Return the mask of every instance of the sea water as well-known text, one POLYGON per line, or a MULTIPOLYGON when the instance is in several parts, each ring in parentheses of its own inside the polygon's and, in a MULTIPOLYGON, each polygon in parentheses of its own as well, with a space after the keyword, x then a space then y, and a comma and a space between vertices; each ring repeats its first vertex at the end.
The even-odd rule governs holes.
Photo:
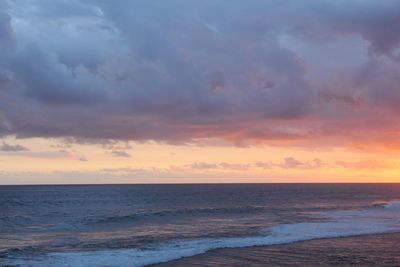
POLYGON ((85 185, 45 186, 0 186, 0 265, 33 266, 140 266, 168 261, 205 252, 212 249, 281 244, 313 239, 393 232, 400 232, 400 185, 392 184, 210 184, 206 185, 85 185))

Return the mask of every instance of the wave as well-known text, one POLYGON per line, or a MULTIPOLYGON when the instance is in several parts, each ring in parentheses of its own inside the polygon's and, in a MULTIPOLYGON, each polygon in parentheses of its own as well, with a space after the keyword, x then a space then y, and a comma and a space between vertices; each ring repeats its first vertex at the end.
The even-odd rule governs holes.
MULTIPOLYGON (((123 223, 142 220, 158 218, 163 218, 161 219, 170 218, 175 219, 176 217, 189 216, 204 216, 208 215, 215 216, 221 215, 226 216, 226 215, 251 214, 263 214, 267 213, 272 214, 283 213, 285 210, 281 208, 277 208, 260 206, 240 206, 238 207, 226 207, 204 208, 194 208, 172 209, 168 209, 149 212, 139 212, 131 214, 110 216, 101 218, 95 217, 86 218, 83 222, 83 224, 88 225, 104 224, 123 223)), ((336 209, 335 205, 330 206, 324 205, 325 206, 297 207, 290 207, 291 212, 295 211, 302 212, 306 211, 311 212, 320 212, 324 210, 328 211, 336 209)))
POLYGON ((400 208, 400 200, 395 200, 393 201, 387 202, 383 204, 384 207, 388 209, 395 210, 399 210, 400 208))
POLYGON ((214 208, 191 208, 164 210, 157 211, 151 212, 130 214, 124 215, 119 215, 102 218, 90 218, 86 219, 85 224, 89 225, 94 224, 120 223, 136 220, 158 217, 162 218, 169 217, 173 217, 185 215, 220 215, 248 213, 254 213, 266 211, 264 207, 252 206, 242 206, 240 207, 228 207, 214 208))
POLYGON ((258 236, 244 237, 220 238, 208 238, 192 240, 178 240, 151 247, 144 249, 129 249, 109 250, 85 252, 65 252, 51 253, 39 259, 29 260, 23 259, 6 262, 6 264, 37 266, 114 266, 141 266, 169 261, 202 253, 213 249, 224 248, 233 248, 292 243, 293 242, 324 238, 342 237, 369 234, 373 234, 395 232, 400 232, 400 201, 392 201, 379 206, 373 205, 370 207, 357 210, 351 210, 329 211, 320 213, 326 220, 319 222, 309 222, 279 225, 261 230, 258 236))

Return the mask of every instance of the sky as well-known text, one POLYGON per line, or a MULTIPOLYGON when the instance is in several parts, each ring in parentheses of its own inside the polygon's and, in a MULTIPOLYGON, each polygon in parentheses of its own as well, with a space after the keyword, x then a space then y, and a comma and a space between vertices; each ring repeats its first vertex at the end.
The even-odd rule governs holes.
POLYGON ((0 0, 0 184, 155 183, 285 182, 400 182, 400 33, 400 0, 304 0, 300 1, 264 0, 120 0, 116 1, 100 0, 0 0))

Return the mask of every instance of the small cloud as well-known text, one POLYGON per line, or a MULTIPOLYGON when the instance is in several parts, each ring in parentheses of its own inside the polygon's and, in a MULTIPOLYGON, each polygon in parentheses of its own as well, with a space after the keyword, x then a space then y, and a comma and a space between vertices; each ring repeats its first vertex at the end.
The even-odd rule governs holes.
POLYGON ((190 168, 195 169, 214 169, 218 168, 218 165, 216 164, 210 163, 201 162, 197 163, 194 163, 190 165, 189 164, 190 168))
POLYGON ((269 169, 274 167, 274 164, 270 162, 263 162, 259 161, 255 163, 255 165, 258 169, 259 168, 269 169))
POLYGON ((348 169, 355 169, 362 170, 360 169, 367 170, 376 170, 390 168, 394 167, 393 164, 387 163, 389 162, 374 160, 362 160, 360 161, 353 162, 337 161, 336 164, 337 166, 348 169))
POLYGON ((29 149, 21 145, 11 145, 4 142, 2 142, 2 145, 0 147, 0 151, 7 152, 14 152, 29 151, 29 149))
POLYGON ((301 161, 296 159, 292 157, 285 157, 282 163, 265 162, 259 161, 255 163, 255 167, 265 169, 271 169, 275 168, 290 169, 298 168, 307 169, 318 169, 322 168, 327 165, 320 159, 316 158, 310 161, 301 161))
POLYGON ((116 150, 114 150, 110 152, 112 156, 117 157, 121 157, 128 158, 132 156, 128 153, 124 151, 116 150))
POLYGON ((135 169, 130 167, 125 167, 123 168, 105 168, 98 170, 101 172, 110 172, 108 173, 115 172, 131 172, 135 171, 135 169))
POLYGON ((213 169, 234 170, 246 170, 250 169, 251 165, 249 164, 232 163, 222 162, 217 164, 213 163, 200 162, 196 163, 193 163, 189 165, 186 165, 186 167, 188 167, 192 169, 202 170, 213 169))
POLYGON ((316 158, 312 161, 311 166, 313 168, 321 168, 325 165, 324 164, 321 159, 317 158, 316 158))
POLYGON ((251 166, 248 164, 233 163, 229 163, 223 162, 219 164, 223 169, 232 170, 246 170, 250 169, 251 166))
POLYGON ((83 162, 87 162, 88 160, 85 156, 81 156, 77 159, 79 159, 79 161, 83 162))
POLYGON ((283 168, 287 168, 288 169, 292 168, 296 168, 300 167, 304 165, 304 163, 292 157, 287 157, 284 159, 284 163, 280 166, 283 168))
POLYGON ((342 103, 353 106, 360 106, 362 102, 360 98, 354 95, 350 94, 343 94, 327 91, 323 92, 322 91, 319 95, 322 100, 326 103, 342 103))
POLYGON ((258 82, 258 88, 261 90, 272 89, 275 85, 273 81, 269 80, 263 80, 258 82))

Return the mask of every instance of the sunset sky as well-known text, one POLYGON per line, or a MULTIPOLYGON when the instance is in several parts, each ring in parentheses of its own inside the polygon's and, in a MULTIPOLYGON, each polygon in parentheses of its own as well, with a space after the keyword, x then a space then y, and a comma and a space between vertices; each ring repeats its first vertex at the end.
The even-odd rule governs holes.
POLYGON ((172 0, 133 1, 49 0, 0 0, 0 184, 87 183, 189 183, 232 182, 400 182, 400 0, 307 0, 297 1, 267 0, 172 0))

